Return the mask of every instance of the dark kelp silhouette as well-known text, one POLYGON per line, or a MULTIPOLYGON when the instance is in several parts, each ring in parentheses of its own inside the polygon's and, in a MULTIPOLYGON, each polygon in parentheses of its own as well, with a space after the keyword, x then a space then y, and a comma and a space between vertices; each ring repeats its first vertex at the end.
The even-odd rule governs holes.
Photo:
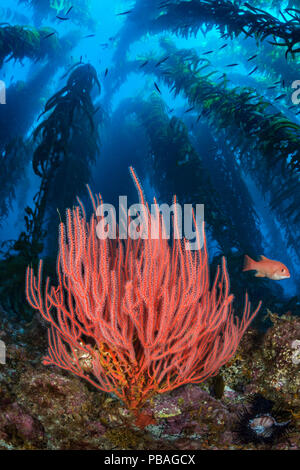
POLYGON ((3 24, 0 27, 0 68, 3 64, 4 60, 8 61, 13 59, 16 60, 21 60, 26 57, 35 61, 41 60, 46 57, 57 55, 57 50, 61 48, 59 40, 53 29, 45 28, 38 30, 32 27, 18 26, 14 26, 3 24))
POLYGON ((45 246, 45 237, 49 238, 53 232, 57 232, 57 225, 51 223, 46 231, 47 224, 46 215, 53 216, 53 207, 64 210, 66 202, 60 195, 59 200, 64 209, 57 205, 53 196, 57 191, 58 186, 63 191, 65 187, 69 190, 75 191, 67 196, 73 201, 88 181, 89 169, 89 163, 95 156, 98 150, 97 142, 98 138, 93 118, 94 108, 91 100, 90 93, 95 84, 101 89, 94 67, 82 64, 76 66, 68 78, 66 86, 52 97, 47 103, 43 114, 52 111, 50 115, 35 129, 34 138, 39 142, 33 156, 33 170, 41 179, 40 189, 34 198, 34 208, 29 207, 25 208, 25 229, 16 241, 4 244, 2 254, 3 258, 0 262, 0 295, 3 306, 12 310, 18 315, 29 316, 31 312, 24 305, 24 292, 20 287, 24 282, 24 266, 28 264, 36 265, 37 260, 45 246), (63 167, 64 182, 59 182, 61 166, 65 165, 69 158, 72 164, 68 168, 68 180, 71 185, 66 182, 66 171, 63 167), (83 159, 78 160, 79 153, 83 159), (79 140, 84 147, 80 147, 79 140), (76 148, 78 153, 73 154, 76 148))

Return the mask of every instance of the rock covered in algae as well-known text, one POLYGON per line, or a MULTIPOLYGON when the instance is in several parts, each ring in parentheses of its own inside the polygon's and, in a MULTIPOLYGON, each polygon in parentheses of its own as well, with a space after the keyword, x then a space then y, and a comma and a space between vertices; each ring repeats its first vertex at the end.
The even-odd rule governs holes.
POLYGON ((235 357, 219 371, 226 386, 223 393, 214 394, 215 380, 211 379, 200 385, 185 385, 169 393, 161 394, 149 400, 142 412, 143 417, 147 415, 147 420, 143 419, 143 427, 116 397, 102 392, 72 374, 57 368, 43 366, 41 361, 45 351, 45 344, 40 325, 34 322, 29 325, 4 321, 0 326, 1 336, 7 345, 7 363, 0 366, 0 449, 143 449, 158 450, 233 449, 296 449, 300 448, 299 427, 300 409, 297 389, 299 376, 299 318, 287 315, 282 317, 272 316, 272 327, 264 334, 250 329, 245 335, 235 357), (284 437, 268 446, 250 442, 243 445, 237 431, 237 424, 250 396, 258 392, 284 407, 291 415, 292 430, 288 434, 288 439, 284 437))
POLYGON ((250 329, 245 335, 241 343, 236 355, 230 363, 223 367, 222 374, 227 385, 246 394, 253 393, 261 393, 271 399, 277 401, 279 400, 287 405, 296 408, 300 408, 300 318, 289 314, 280 316, 271 313, 272 326, 263 334, 250 329))

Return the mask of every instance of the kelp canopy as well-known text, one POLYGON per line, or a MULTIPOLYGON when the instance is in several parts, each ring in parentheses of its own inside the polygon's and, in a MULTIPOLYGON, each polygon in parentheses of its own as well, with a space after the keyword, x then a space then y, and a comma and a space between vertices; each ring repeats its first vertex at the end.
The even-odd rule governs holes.
MULTIPOLYGON (((1 290, 3 299, 3 305, 11 309, 19 315, 20 309, 26 315, 24 291, 20 288, 24 281, 24 270, 27 264, 37 263, 38 258, 44 247, 44 242, 47 234, 49 244, 56 236, 57 228, 50 223, 46 232, 44 228, 47 216, 52 218, 54 209, 62 212, 64 208, 72 204, 74 191, 79 195, 85 182, 90 179, 89 166, 95 158, 98 151, 98 138, 93 114, 95 110, 90 96, 93 86, 97 85, 100 92, 100 86, 95 69, 90 65, 77 64, 71 72, 66 85, 48 101, 42 114, 51 113, 35 130, 32 139, 39 142, 33 155, 32 166, 34 173, 41 178, 39 191, 34 197, 34 210, 27 206, 25 210, 25 222, 26 230, 21 233, 17 241, 10 241, 7 248, 3 252, 4 258, 0 265, 1 290), (68 172, 73 177, 65 181, 68 172), (61 192, 57 192, 58 187, 62 188, 61 192), (11 274, 7 277, 7 268, 11 274)), ((20 147, 8 148, 3 156, 8 163, 8 155, 12 170, 16 171, 11 153, 20 158, 20 147)), ((3 213, 7 212, 7 197, 3 197, 3 213)), ((14 195, 14 186, 10 190, 10 201, 14 195)), ((13 179, 15 185, 18 179, 13 179)))
POLYGON ((187 36, 191 34, 196 34, 201 26, 204 25, 207 31, 215 24, 225 39, 229 37, 233 38, 243 34, 249 37, 254 37, 259 41, 263 41, 267 38, 273 37, 274 41, 270 44, 286 48, 286 55, 300 52, 300 36, 299 25, 300 11, 293 8, 286 8, 285 13, 280 20, 277 18, 246 1, 241 8, 238 3, 232 2, 229 0, 207 0, 203 1, 195 0, 188 0, 190 1, 170 2, 163 4, 162 13, 158 18, 153 21, 152 31, 158 30, 167 29, 182 35, 187 36))
POLYGON ((252 0, 248 2, 225 0, 136 0, 133 5, 126 2, 98 5, 99 11, 89 0, 22 0, 19 13, 3 10, 4 22, 0 26, 0 71, 9 74, 16 67, 24 67, 28 75, 17 72, 7 87, 8 107, 0 110, 1 179, 0 204, 0 221, 3 227, 18 199, 18 190, 25 180, 32 192, 22 209, 25 224, 13 237, 4 232, 0 270, 0 302, 20 315, 31 314, 23 310, 24 265, 36 263, 42 251, 49 258, 47 264, 55 277, 54 265, 57 245, 57 226, 66 209, 76 204, 76 195, 85 199, 87 183, 114 199, 118 188, 131 196, 126 167, 134 165, 148 192, 156 192, 160 202, 169 203, 176 192, 179 203, 203 203, 213 267, 219 262, 221 254, 226 255, 236 303, 240 307, 241 293, 247 290, 254 300, 263 300, 262 318, 268 307, 271 311, 299 313, 299 299, 296 294, 299 287, 300 155, 300 108, 293 96, 292 84, 300 78, 300 0, 278 1, 252 0), (245 253, 256 259, 262 254, 281 260, 291 267, 293 288, 241 272, 245 253), (106 15, 114 26, 103 33, 106 15), (20 21, 23 12, 28 21, 20 21))
POLYGON ((39 30, 29 27, 18 26, 2 25, 0 28, 0 66, 3 65, 4 60, 8 61, 13 59, 16 60, 21 60, 26 57, 36 61, 51 56, 56 53, 57 49, 59 46, 59 42, 54 33, 51 37, 48 35, 53 33, 53 30, 47 28, 39 30))

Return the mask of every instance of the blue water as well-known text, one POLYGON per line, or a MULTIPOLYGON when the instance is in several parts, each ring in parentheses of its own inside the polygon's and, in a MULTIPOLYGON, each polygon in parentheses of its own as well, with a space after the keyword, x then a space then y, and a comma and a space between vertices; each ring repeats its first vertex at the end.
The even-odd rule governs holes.
MULTIPOLYGON (((57 31, 59 37, 77 30, 78 44, 73 49, 66 62, 58 68, 42 91, 34 119, 26 132, 28 139, 37 124, 37 119, 47 100, 65 84, 65 79, 61 78, 69 67, 81 60, 92 65, 97 70, 102 90, 100 97, 94 90, 94 100, 96 104, 101 104, 107 115, 111 116, 124 99, 139 97, 145 99, 153 94, 153 81, 158 80, 154 76, 141 73, 132 73, 127 76, 122 84, 114 94, 108 95, 111 73, 118 74, 118 64, 114 60, 119 45, 117 37, 123 30, 128 21, 128 15, 117 16, 117 13, 132 9, 134 1, 91 0, 90 7, 96 27, 90 28, 72 21, 60 21, 55 17, 57 12, 53 9, 53 14, 35 26, 39 28, 43 26, 52 27, 57 31), (83 38, 93 33, 95 37, 83 38), (100 44, 109 44, 105 48, 100 44), (105 78, 105 69, 109 72, 105 78)), ((133 145, 129 152, 117 147, 118 129, 114 129, 112 136, 114 151, 110 150, 110 145, 106 143, 93 169, 93 189, 102 193, 107 202, 114 202, 123 191, 130 191, 131 182, 127 169, 131 164, 138 167, 140 161, 148 151, 144 141, 142 131, 140 135, 133 135, 133 145)), ((250 177, 245 174, 244 178, 249 190, 260 221, 259 226, 263 241, 264 255, 273 259, 279 259, 288 266, 291 272, 291 278, 280 282, 285 298, 297 295, 300 277, 299 264, 300 260, 293 247, 289 247, 280 224, 270 209, 258 187, 250 177)), ((28 167, 16 190, 16 197, 12 202, 9 214, 0 228, 0 241, 16 238, 24 227, 23 218, 24 207, 32 204, 32 199, 39 187, 39 178, 33 173, 30 161, 28 167)), ((221 71, 226 64, 237 61, 238 57, 231 57, 231 48, 234 41, 221 39, 219 32, 214 28, 204 36, 200 30, 196 37, 184 39, 170 33, 166 35, 173 40, 177 48, 194 48, 198 51, 220 48, 224 42, 228 43, 228 55, 217 61, 217 69, 221 71)), ((48 62, 43 60, 33 64, 31 60, 25 58, 20 62, 9 61, 0 71, 0 79, 4 80, 8 88, 20 81, 27 82, 48 62)), ((263 74, 259 71, 248 77, 249 70, 243 64, 237 68, 227 72, 233 86, 255 86, 263 96, 273 97, 271 93, 267 93, 262 82, 263 74)), ((129 60, 152 53, 160 55, 159 38, 167 34, 150 35, 144 36, 133 42, 122 58, 129 60)), ((10 8, 10 14, 6 17, 2 15, 2 21, 8 21, 14 24, 18 24, 13 15, 17 13, 17 19, 24 15, 30 26, 34 25, 33 9, 28 6, 15 0, 2 0, 0 9, 4 14, 10 8)), ((184 119, 184 110, 189 106, 183 93, 175 97, 164 84, 160 83, 161 95, 167 107, 175 108, 174 115, 184 119)), ((157 192, 148 175, 140 174, 147 198, 152 199, 157 192)), ((213 237, 209 236, 210 258, 220 249, 213 237)), ((253 39, 243 40, 251 52, 256 43, 253 39)), ((270 13, 280 16, 276 10, 268 9, 270 13)), ((281 103, 274 103, 277 109, 281 109, 281 103)), ((193 201, 198 204, 203 201, 193 201)))

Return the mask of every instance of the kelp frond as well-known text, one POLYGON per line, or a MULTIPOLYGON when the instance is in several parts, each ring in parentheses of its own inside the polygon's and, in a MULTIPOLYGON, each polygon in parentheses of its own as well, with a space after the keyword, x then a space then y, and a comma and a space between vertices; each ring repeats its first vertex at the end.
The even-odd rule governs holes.
POLYGON ((60 43, 53 29, 45 28, 38 30, 32 27, 20 26, 0 25, 0 68, 3 64, 4 60, 8 61, 13 59, 16 60, 21 60, 26 57, 32 60, 37 61, 51 55, 55 54, 60 48, 60 43))
POLYGON ((205 26, 206 30, 211 29, 215 24, 224 37, 236 37, 242 34, 248 37, 255 37, 258 41, 262 41, 268 38, 273 38, 272 44, 286 48, 286 54, 300 52, 300 30, 299 25, 300 17, 300 13, 297 9, 289 8, 285 9, 285 16, 280 20, 267 12, 251 5, 247 2, 241 7, 235 2, 228 0, 188 0, 190 1, 168 2, 162 7, 162 13, 150 25, 150 32, 157 32, 165 30, 182 35, 186 37, 192 34, 197 34, 200 28, 205 26))

